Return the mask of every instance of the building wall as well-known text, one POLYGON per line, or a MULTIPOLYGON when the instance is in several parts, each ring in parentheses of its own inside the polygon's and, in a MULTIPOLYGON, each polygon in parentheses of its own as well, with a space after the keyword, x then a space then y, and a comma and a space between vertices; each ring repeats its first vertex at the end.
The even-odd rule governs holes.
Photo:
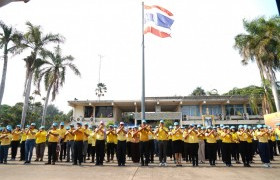
POLYGON ((84 117, 84 106, 76 106, 72 109, 74 110, 73 113, 73 118, 76 119, 82 117, 84 117))

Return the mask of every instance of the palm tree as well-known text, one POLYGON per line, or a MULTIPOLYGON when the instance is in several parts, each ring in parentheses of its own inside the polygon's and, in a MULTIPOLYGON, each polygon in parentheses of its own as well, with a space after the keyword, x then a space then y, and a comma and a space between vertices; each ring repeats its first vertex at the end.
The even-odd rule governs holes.
POLYGON ((8 62, 8 54, 11 53, 15 53, 15 52, 17 49, 16 45, 13 42, 19 34, 18 33, 13 27, 5 25, 4 23, 0 21, 0 25, 2 32, 1 34, 0 32, 0 49, 4 48, 4 57, 3 55, 4 62, 3 66, 2 77, 0 87, 0 107, 1 105, 4 93, 5 87, 6 78, 8 62), (11 45, 11 46, 8 45, 12 44, 11 45))
POLYGON ((55 49, 54 53, 49 51, 45 51, 43 54, 44 59, 49 59, 49 60, 40 70, 36 72, 36 76, 38 91, 40 91, 40 84, 43 78, 44 80, 45 90, 47 91, 47 95, 46 96, 43 110, 42 119, 41 125, 45 125, 45 120, 50 94, 52 91, 52 97, 51 101, 55 100, 56 96, 59 92, 59 88, 62 87, 65 82, 66 70, 68 68, 70 68, 74 73, 76 75, 81 76, 80 72, 76 66, 76 65, 72 63, 74 59, 71 55, 66 56, 62 56, 61 51, 61 49, 58 45, 55 49))
POLYGON ((274 17, 267 20, 263 17, 250 21, 243 20, 243 25, 248 34, 238 34, 235 38, 235 43, 234 48, 238 49, 240 54, 243 58, 242 63, 244 65, 248 65, 249 61, 256 62, 257 66, 258 66, 260 75, 264 86, 265 93, 268 93, 268 88, 270 87, 273 95, 276 109, 279 113, 280 107, 279 96, 277 90, 276 79, 275 72, 279 70, 280 64, 279 60, 280 48, 280 17, 274 17))
POLYGON ((205 96, 206 95, 205 90, 200 87, 198 87, 194 90, 193 91, 191 94, 191 96, 205 96))
POLYGON ((17 45, 20 49, 20 51, 27 49, 31 50, 31 54, 26 58, 24 60, 26 64, 26 75, 24 89, 24 104, 22 114, 21 123, 22 127, 24 127, 28 105, 28 99, 30 95, 32 82, 33 77, 35 73, 43 64, 47 63, 48 62, 38 57, 46 51, 45 46, 51 43, 58 43, 63 42, 63 37, 62 37, 58 34, 54 34, 48 33, 50 34, 43 35, 43 33, 40 26, 35 26, 29 22, 26 23, 28 29, 26 33, 18 39, 17 45))
POLYGON ((97 87, 95 90, 96 94, 100 101, 100 97, 105 95, 106 91, 107 93, 107 88, 105 84, 103 83, 99 83, 98 82, 97 87))

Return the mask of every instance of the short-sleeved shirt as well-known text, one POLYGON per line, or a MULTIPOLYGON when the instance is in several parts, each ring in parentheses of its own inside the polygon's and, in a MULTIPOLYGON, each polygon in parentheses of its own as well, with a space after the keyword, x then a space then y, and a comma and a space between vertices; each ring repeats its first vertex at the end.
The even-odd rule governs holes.
POLYGON ((193 132, 195 131, 190 132, 192 130, 189 130, 189 139, 189 143, 198 143, 199 141, 198 136, 197 138, 197 133, 193 132))
POLYGON ((38 131, 36 134, 36 144, 47 142, 46 141, 47 132, 45 130, 43 131, 38 131))
POLYGON ((48 142, 58 142, 60 138, 61 137, 59 131, 60 133, 60 131, 56 129, 57 130, 50 130, 51 133, 56 134, 59 136, 55 136, 51 134, 49 134, 48 142))
POLYGON ((1 145, 4 146, 12 144, 11 143, 12 138, 12 134, 10 133, 4 133, 0 136, 4 137, 2 136, 7 135, 6 137, 2 138, 1 139, 1 145))
POLYGON ((74 139, 74 141, 83 141, 84 131, 84 129, 83 128, 79 128, 73 133, 75 134, 74 139))
POLYGON ((12 141, 20 141, 22 132, 19 130, 14 130, 16 131, 12 132, 12 141))
POLYGON ((216 143, 217 142, 216 138, 214 134, 212 134, 208 136, 209 133, 204 134, 206 135, 206 142, 209 143, 216 143))
POLYGON ((144 129, 140 128, 139 135, 140 133, 140 141, 144 141, 143 142, 150 140, 148 139, 148 135, 149 131, 146 129, 144 129))
POLYGON ((177 129, 173 129, 172 132, 172 141, 183 140, 183 133, 181 129, 180 128, 177 132, 177 129))
POLYGON ((232 138, 231 134, 227 134, 224 132, 221 133, 222 141, 224 143, 232 143, 232 138))
POLYGON ((126 141, 127 137, 126 139, 126 133, 125 133, 122 131, 118 133, 117 136, 118 141, 126 141))
POLYGON ((158 131, 158 140, 160 141, 164 140, 168 140, 168 129, 165 127, 161 128, 161 126, 158 131))
POLYGON ((27 137, 27 140, 35 139, 34 140, 36 139, 36 134, 38 130, 36 129, 32 129, 31 131, 31 129, 26 133, 27 137), (30 133, 32 132, 35 134, 30 133))

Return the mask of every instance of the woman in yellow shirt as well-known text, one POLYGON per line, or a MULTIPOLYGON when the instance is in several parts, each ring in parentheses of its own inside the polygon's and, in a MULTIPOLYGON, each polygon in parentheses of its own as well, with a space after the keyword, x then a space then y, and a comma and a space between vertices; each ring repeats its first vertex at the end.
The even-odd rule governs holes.
POLYGON ((140 152, 141 166, 148 166, 149 160, 149 143, 148 134, 149 132, 147 122, 144 120, 142 120, 142 123, 140 128, 135 132, 138 133, 139 133, 140 137, 140 145, 139 143, 140 152))
POLYGON ((44 164, 48 165, 50 164, 55 165, 55 162, 57 158, 57 154, 56 151, 57 145, 60 139, 60 135, 58 129, 57 130, 58 125, 57 123, 53 123, 52 128, 49 132, 48 130, 47 138, 48 136, 48 162, 44 164))
POLYGON ((109 125, 109 127, 106 133, 107 137, 106 138, 106 147, 107 161, 106 161, 107 163, 111 161, 109 160, 113 161, 114 157, 114 152, 115 154, 114 150, 115 144, 114 142, 116 133, 113 127, 113 125, 109 125))
POLYGON ((189 126, 190 128, 188 132, 189 140, 188 144, 189 142, 189 147, 190 157, 192 160, 192 165, 194 166, 198 166, 198 155, 199 141, 198 136, 199 132, 197 131, 195 126, 192 124, 189 126))
POLYGON ((139 133, 137 133, 138 128, 139 127, 135 126, 132 131, 132 135, 131 154, 132 152, 131 156, 132 156, 131 158, 133 163, 139 163, 140 159, 140 154, 139 141, 140 137, 139 133))
POLYGON ((37 132, 37 129, 35 129, 36 124, 35 123, 31 123, 31 124, 29 128, 26 132, 27 137, 25 145, 25 163, 23 164, 30 164, 31 162, 32 157, 33 153, 33 149, 35 145, 35 138, 36 138, 35 136, 37 132))
POLYGON ((11 131, 13 130, 9 127, 8 127, 4 129, 0 137, 1 142, 0 149, 0 164, 5 163, 3 164, 7 164, 8 151, 11 143, 12 136, 11 131))
POLYGON ((261 158, 261 160, 264 164, 264 167, 268 168, 271 167, 270 164, 269 148, 268 139, 269 135, 269 131, 266 125, 264 125, 260 127, 260 132, 257 133, 257 136, 259 140, 259 154, 261 158))
POLYGON ((118 166, 125 166, 126 160, 126 136, 127 132, 124 128, 124 122, 120 122, 120 125, 116 132, 118 140, 117 147, 117 154, 118 166))
POLYGON ((105 132, 106 132, 104 123, 105 122, 101 121, 99 127, 95 129, 96 137, 96 164, 94 164, 98 166, 101 165, 102 167, 103 163, 103 162, 105 154, 105 132))
POLYGON ((231 150, 232 136, 230 131, 229 126, 224 126, 223 132, 221 133, 222 143, 222 155, 223 163, 224 161, 227 167, 231 167, 232 166, 231 161, 231 150))
POLYGON ((18 161, 24 161, 25 159, 25 144, 27 137, 26 132, 29 128, 29 125, 27 125, 25 129, 22 129, 22 134, 20 144, 20 160, 18 161))
POLYGON ((160 120, 160 122, 159 126, 155 132, 155 133, 158 137, 158 143, 159 155, 159 159, 160 163, 159 166, 164 166, 168 165, 166 163, 166 154, 168 138, 168 130, 164 125, 164 121, 162 120, 160 120))
POLYGON ((77 129, 71 132, 71 133, 74 137, 74 154, 73 165, 77 165, 77 164, 79 160, 79 164, 80 166, 83 160, 83 154, 82 150, 83 146, 84 130, 82 127, 82 123, 81 122, 77 122, 77 129))
POLYGON ((38 129, 40 130, 36 133, 36 160, 34 161, 43 161, 44 154, 45 150, 46 139, 47 133, 44 126, 42 126, 38 129))
POLYGON ((168 136, 167 151, 167 157, 171 158, 169 159, 172 160, 172 155, 174 157, 172 149, 172 128, 174 127, 170 126, 169 127, 168 136))
POLYGON ((172 146, 173 152, 175 155, 175 160, 176 166, 182 166, 181 160, 182 156, 183 144, 182 138, 183 140, 183 133, 180 127, 179 128, 179 124, 180 123, 176 122, 174 124, 174 129, 172 131, 172 146))
POLYGON ((215 166, 215 162, 217 158, 217 140, 216 142, 217 133, 210 125, 209 127, 208 125, 207 130, 205 134, 207 145, 207 150, 209 162, 211 166, 215 166))
POLYGON ((11 134, 12 134, 11 149, 11 160, 15 160, 17 154, 18 146, 19 146, 22 132, 20 129, 21 125, 17 125, 15 130, 13 130, 11 134))

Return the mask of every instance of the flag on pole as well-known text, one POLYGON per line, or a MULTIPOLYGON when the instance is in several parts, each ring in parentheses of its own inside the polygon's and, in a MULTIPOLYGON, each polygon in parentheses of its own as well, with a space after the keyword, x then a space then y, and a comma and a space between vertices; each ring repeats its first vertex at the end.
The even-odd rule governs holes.
POLYGON ((162 38, 171 37, 170 35, 171 29, 170 29, 174 21, 172 18, 173 14, 171 12, 164 8, 156 5, 149 6, 145 5, 144 7, 145 11, 144 24, 145 22, 144 34, 151 33, 157 36, 162 38))

